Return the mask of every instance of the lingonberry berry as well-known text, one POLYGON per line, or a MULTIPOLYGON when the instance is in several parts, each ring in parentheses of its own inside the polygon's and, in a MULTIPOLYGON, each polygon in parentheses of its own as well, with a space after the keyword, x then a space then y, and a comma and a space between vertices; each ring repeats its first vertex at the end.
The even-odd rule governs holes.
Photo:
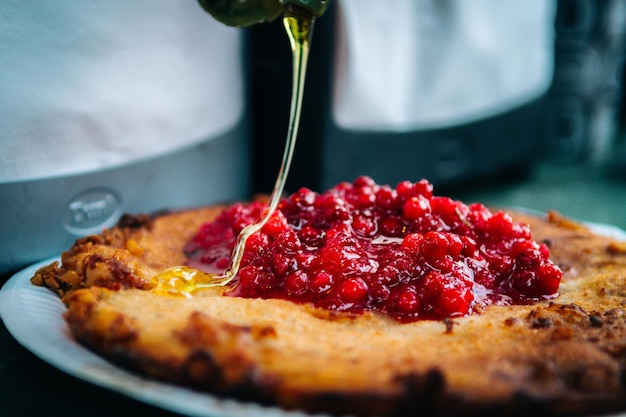
POLYGON ((338 293, 342 300, 348 303, 358 303, 365 299, 368 294, 368 287, 366 283, 360 278, 348 278, 339 284, 338 293))
POLYGON ((415 197, 411 197, 404 203, 403 208, 403 213, 405 218, 409 220, 418 220, 428 214, 431 210, 430 203, 428 199, 421 195, 415 197))
POLYGON ((309 280, 309 288, 315 293, 320 293, 325 292, 331 289, 334 283, 334 279, 332 275, 325 271, 321 271, 315 274, 313 278, 309 280))
POLYGON ((307 291, 308 275, 305 271, 297 270, 288 274, 285 280, 285 288, 289 294, 296 294, 298 295, 303 294, 307 291))

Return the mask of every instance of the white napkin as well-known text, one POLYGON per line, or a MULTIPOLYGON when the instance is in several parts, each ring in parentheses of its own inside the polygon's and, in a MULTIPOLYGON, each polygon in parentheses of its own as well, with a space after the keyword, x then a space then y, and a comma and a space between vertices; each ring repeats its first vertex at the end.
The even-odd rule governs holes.
POLYGON ((196 1, 148 0, 37 0, 33 1, 5 0, 0 3, 0 138, 0 183, 68 175, 126 164, 199 142, 228 130, 240 119, 243 111, 243 78, 241 64, 241 31, 218 23, 200 8, 196 1))
POLYGON ((545 92, 551 81, 553 69, 554 33, 554 1, 540 0, 340 0, 339 44, 333 98, 333 116, 339 126, 353 130, 386 131, 403 131, 445 127, 466 123, 504 112, 531 100, 545 92))

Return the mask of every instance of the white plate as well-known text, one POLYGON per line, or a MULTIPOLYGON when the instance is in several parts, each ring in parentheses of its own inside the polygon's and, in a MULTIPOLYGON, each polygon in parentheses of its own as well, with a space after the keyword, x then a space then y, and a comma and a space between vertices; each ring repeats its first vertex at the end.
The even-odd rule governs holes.
POLYGON ((220 398, 181 387, 144 378, 113 365, 85 348, 74 340, 62 316, 66 309, 57 295, 45 288, 32 285, 29 280, 38 269, 58 259, 51 259, 31 266, 15 274, 0 290, 0 316, 8 330, 21 345, 48 363, 69 374, 92 383, 118 392, 140 401, 188 416, 207 417, 248 417, 252 415, 262 417, 302 417, 311 415, 297 412, 289 412, 278 408, 220 398))
MULTIPOLYGON (((8 330, 20 344, 48 363, 67 373, 97 385, 110 389, 151 405, 190 416, 205 417, 247 417, 251 415, 262 417, 304 417, 310 414, 287 411, 278 408, 220 398, 188 389, 144 378, 113 365, 85 348, 74 340, 62 316, 66 309, 57 295, 44 288, 32 285, 29 280, 39 268, 58 259, 53 258, 33 265, 15 274, 0 290, 0 314, 8 330)), ((598 224, 590 224, 591 228, 598 233, 626 241, 626 232, 616 227, 598 224)), ((626 417, 626 413, 612 416, 613 417, 626 417)))

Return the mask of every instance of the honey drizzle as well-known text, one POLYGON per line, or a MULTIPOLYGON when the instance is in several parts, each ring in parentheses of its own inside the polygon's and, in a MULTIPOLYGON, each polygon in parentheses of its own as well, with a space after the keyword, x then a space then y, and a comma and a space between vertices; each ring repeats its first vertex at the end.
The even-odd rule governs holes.
POLYGON ((185 266, 177 266, 158 273, 152 279, 152 291, 164 295, 182 295, 190 298, 194 290, 228 285, 236 276, 239 270, 247 239, 262 228, 269 220, 275 211, 280 201, 288 175, 296 142, 300 120, 307 64, 314 21, 312 17, 292 16, 285 16, 282 21, 288 36, 292 52, 293 71, 292 90, 289 122, 286 142, 281 165, 268 206, 261 220, 246 227, 240 232, 233 250, 229 267, 221 274, 210 274, 185 266))

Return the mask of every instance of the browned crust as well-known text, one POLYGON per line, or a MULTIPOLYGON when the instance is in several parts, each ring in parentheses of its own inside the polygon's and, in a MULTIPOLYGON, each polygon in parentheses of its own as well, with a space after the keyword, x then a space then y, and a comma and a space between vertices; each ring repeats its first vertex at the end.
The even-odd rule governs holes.
POLYGON ((133 288, 143 289, 155 273, 173 265, 179 265, 185 262, 185 256, 182 249, 185 244, 197 231, 201 224, 213 219, 225 206, 214 206, 190 211, 180 211, 153 217, 144 214, 135 216, 123 215, 116 227, 104 230, 101 234, 88 236, 77 240, 72 247, 61 255, 61 265, 54 263, 39 270, 31 280, 36 285, 45 285, 62 296, 73 290, 95 286, 103 287, 115 290, 133 288))
POLYGON ((144 289, 152 274, 166 267, 183 263, 182 246, 195 232, 199 224, 212 218, 219 209, 204 209, 138 221, 79 241, 62 258, 62 265, 54 264, 41 269, 32 280, 60 293, 69 309, 65 317, 77 338, 106 357, 155 377, 213 392, 290 408, 362 415, 424 415, 459 416, 492 414, 523 415, 582 415, 626 409, 625 367, 626 363, 626 254, 622 243, 590 233, 586 227, 550 212, 546 220, 517 213, 516 219, 530 224, 534 238, 549 244, 553 258, 565 271, 559 298, 532 306, 492 307, 475 316, 441 322, 397 323, 372 313, 353 317, 278 300, 256 300, 221 297, 219 288, 191 299, 158 296, 144 289))

